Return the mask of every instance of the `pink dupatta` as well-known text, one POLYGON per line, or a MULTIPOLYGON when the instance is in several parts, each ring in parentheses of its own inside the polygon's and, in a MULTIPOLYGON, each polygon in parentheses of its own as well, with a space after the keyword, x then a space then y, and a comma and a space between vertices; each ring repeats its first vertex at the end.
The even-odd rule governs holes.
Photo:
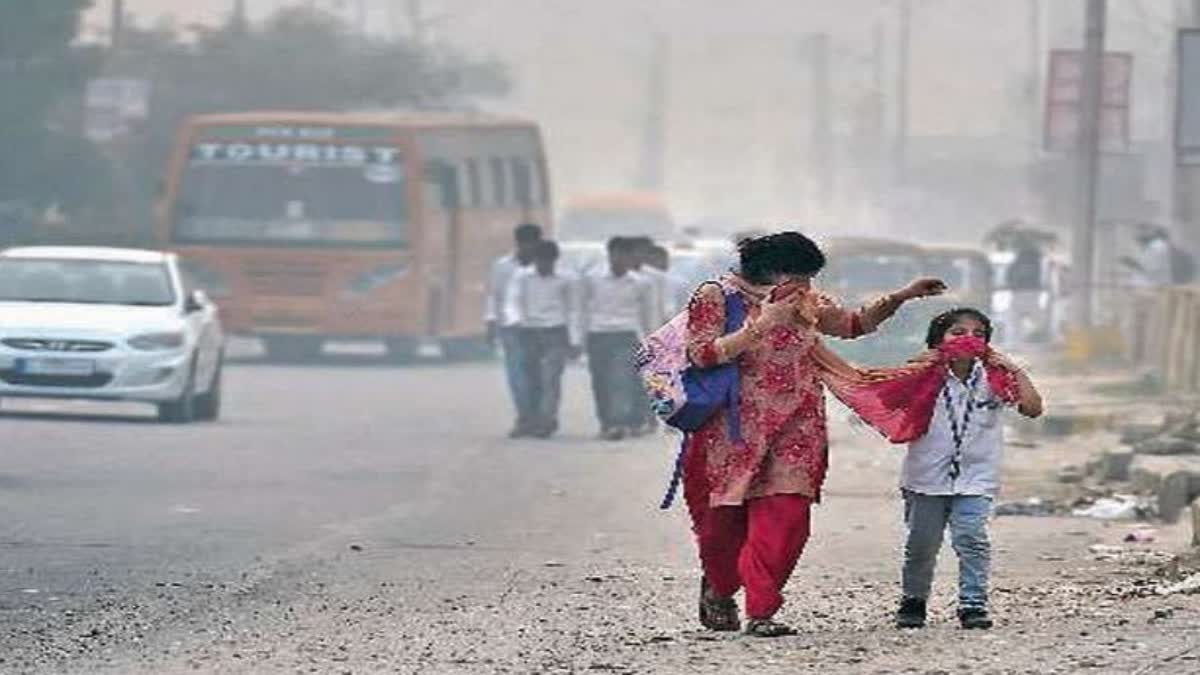
MULTIPOLYGON (((971 336, 949 338, 937 349, 901 367, 864 369, 850 364, 822 344, 818 344, 814 352, 822 381, 836 397, 892 443, 898 444, 911 442, 925 435, 928 430, 938 398, 949 372, 948 368, 951 361, 964 358, 984 359, 991 351, 984 340, 971 336)), ((1006 403, 1015 404, 1019 397, 1015 376, 1008 370, 988 365, 985 370, 992 393, 1006 403)))

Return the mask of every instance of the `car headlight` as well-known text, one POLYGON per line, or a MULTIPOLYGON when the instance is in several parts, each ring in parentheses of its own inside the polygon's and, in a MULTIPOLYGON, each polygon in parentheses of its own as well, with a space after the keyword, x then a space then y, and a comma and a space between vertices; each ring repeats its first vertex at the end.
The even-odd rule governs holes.
POLYGON ((185 343, 185 335, 181 332, 159 332, 139 335, 129 339, 127 344, 136 349, 146 351, 155 351, 176 350, 182 348, 185 343))
POLYGON ((347 293, 356 294, 366 294, 390 283, 404 274, 407 268, 402 264, 389 264, 375 267, 352 278, 347 285, 346 289, 347 293))

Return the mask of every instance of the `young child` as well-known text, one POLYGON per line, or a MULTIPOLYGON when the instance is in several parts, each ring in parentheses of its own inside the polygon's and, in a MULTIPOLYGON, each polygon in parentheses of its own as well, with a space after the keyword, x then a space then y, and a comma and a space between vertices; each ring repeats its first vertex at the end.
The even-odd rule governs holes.
POLYGON ((1000 411, 1010 399, 1021 414, 1034 419, 1042 414, 1042 398, 1028 375, 1008 358, 986 347, 992 336, 992 321, 979 310, 965 308, 948 311, 932 319, 927 338, 927 347, 950 355, 945 383, 938 396, 928 431, 909 446, 903 465, 901 482, 907 530, 902 577, 903 598, 895 620, 899 628, 924 628, 927 605, 937 558, 947 526, 959 563, 959 618, 963 629, 991 629, 993 622, 987 611, 991 553, 987 524, 998 485, 1001 454, 1004 443, 1000 411), (996 369, 1007 371, 1011 388, 1006 397, 993 389, 993 379, 988 374, 996 369))

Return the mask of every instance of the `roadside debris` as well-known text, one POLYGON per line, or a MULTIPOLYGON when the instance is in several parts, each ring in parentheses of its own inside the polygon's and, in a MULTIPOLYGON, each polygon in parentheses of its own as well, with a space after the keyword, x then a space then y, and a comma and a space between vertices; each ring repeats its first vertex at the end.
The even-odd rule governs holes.
POLYGON ((1131 495, 1115 495, 1111 497, 1100 498, 1088 507, 1076 508, 1073 512, 1074 516, 1106 520, 1133 520, 1144 519, 1152 516, 1154 511, 1153 506, 1147 498, 1131 495))
POLYGON ((1056 502, 1037 497, 1033 497, 1021 501, 1001 503, 995 507, 994 512, 996 516, 1015 516, 1038 517, 1053 516, 1058 514, 1062 511, 1056 502))

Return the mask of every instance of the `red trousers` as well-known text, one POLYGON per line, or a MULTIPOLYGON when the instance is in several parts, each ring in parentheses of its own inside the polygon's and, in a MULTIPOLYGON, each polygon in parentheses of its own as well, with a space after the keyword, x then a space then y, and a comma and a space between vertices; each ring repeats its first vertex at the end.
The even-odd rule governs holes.
POLYGON ((748 500, 741 506, 710 506, 704 453, 690 446, 685 459, 684 490, 697 542, 704 575, 713 593, 721 597, 731 597, 740 589, 745 589, 745 614, 752 619, 770 619, 783 605, 782 591, 791 575, 810 535, 811 499, 800 495, 784 494, 748 500))

